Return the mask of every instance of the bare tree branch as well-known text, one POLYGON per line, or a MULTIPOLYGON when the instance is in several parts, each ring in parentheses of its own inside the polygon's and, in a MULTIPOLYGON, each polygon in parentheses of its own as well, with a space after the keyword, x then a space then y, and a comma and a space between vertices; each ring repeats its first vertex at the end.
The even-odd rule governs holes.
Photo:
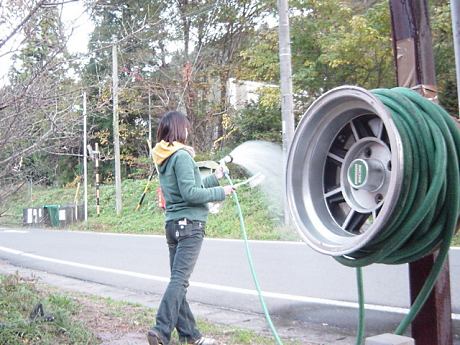
POLYGON ((38 11, 45 1, 46 0, 40 0, 35 6, 23 20, 13 29, 11 33, 7 35, 4 39, 0 41, 0 48, 8 42, 13 36, 17 34, 17 33, 30 19, 34 14, 38 11))

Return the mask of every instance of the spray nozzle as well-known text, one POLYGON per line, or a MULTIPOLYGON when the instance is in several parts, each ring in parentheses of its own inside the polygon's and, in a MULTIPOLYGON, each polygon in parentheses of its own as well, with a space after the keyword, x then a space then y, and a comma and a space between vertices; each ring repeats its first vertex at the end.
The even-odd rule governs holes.
POLYGON ((233 161, 233 157, 230 154, 225 156, 219 161, 220 166, 221 165, 225 165, 232 162, 233 161))
POLYGON ((230 163, 233 161, 233 157, 230 155, 226 155, 220 160, 219 161, 219 165, 222 169, 222 170, 224 176, 228 176, 229 172, 229 170, 226 164, 230 163))

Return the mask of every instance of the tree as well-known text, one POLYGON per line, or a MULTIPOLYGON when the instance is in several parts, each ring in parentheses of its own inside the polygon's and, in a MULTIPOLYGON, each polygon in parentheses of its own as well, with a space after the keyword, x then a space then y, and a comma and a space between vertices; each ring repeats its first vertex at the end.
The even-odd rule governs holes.
POLYGON ((234 77, 237 73, 238 66, 241 60, 240 53, 243 49, 251 45, 256 38, 257 25, 268 13, 268 9, 272 2, 265 1, 243 0, 245 1, 222 0, 212 13, 214 14, 209 18, 205 27, 199 26, 198 42, 204 47, 197 65, 197 80, 208 81, 207 89, 204 81, 200 84, 205 86, 201 93, 207 95, 213 88, 217 87, 215 100, 210 102, 205 97, 201 97, 201 103, 206 105, 207 112, 197 111, 194 117, 198 117, 200 113, 205 114, 203 123, 207 123, 212 126, 199 128, 205 131, 199 138, 211 138, 204 142, 202 149, 210 149, 213 145, 213 141, 224 136, 223 118, 229 111, 227 103, 227 83, 230 77, 234 77), (210 137, 209 133, 216 133, 210 137))
POLYGON ((432 5, 430 9, 434 56, 438 93, 440 103, 451 115, 459 114, 457 88, 457 83, 455 69, 455 63, 452 30, 452 25, 451 14, 448 1, 438 1, 436 5, 432 5))
POLYGON ((178 109, 186 112, 193 126, 191 143, 199 151, 209 150, 215 141, 222 133, 222 116, 227 112, 226 99, 226 87, 227 79, 234 74, 241 48, 248 45, 248 41, 255 33, 254 27, 266 8, 266 3, 252 0, 238 1, 222 0, 217 2, 213 1, 181 0, 176 2, 162 1, 149 2, 145 1, 123 1, 99 2, 94 11, 94 19, 96 27, 91 40, 91 49, 94 55, 86 69, 85 82, 93 86, 90 92, 93 107, 94 134, 111 127, 107 120, 110 116, 110 81, 108 52, 105 48, 110 44, 112 32, 122 33, 119 38, 121 74, 120 79, 120 111, 122 125, 127 125, 127 133, 136 133, 132 141, 126 139, 122 149, 122 160, 129 151, 134 158, 146 155, 138 149, 145 146, 139 131, 145 130, 147 96, 150 92, 154 115, 158 116, 167 110, 178 109), (107 12, 107 5, 112 10, 107 12))
MULTIPOLYGON (((146 168, 145 159, 149 154, 146 142, 148 130, 147 126, 148 98, 151 95, 154 118, 170 106, 170 91, 164 84, 164 75, 168 75, 164 23, 163 17, 166 6, 166 1, 100 1, 93 7, 92 19, 95 24, 95 29, 91 36, 89 50, 92 57, 83 72, 83 80, 88 89, 89 103, 90 140, 100 142, 103 153, 102 158, 106 161, 112 160, 112 66, 111 45, 117 41, 119 68, 119 107, 122 173, 126 176, 136 173, 138 167, 146 168), (162 73, 157 73, 160 68, 162 73)), ((104 177, 110 177, 112 166, 105 164, 101 169, 104 177)))
POLYGON ((0 87, 0 203, 4 203, 7 197, 17 190, 19 185, 29 179, 41 179, 45 176, 40 173, 57 162, 56 156, 74 154, 68 149, 74 147, 79 133, 79 110, 75 105, 80 103, 79 92, 72 80, 65 74, 69 64, 65 49, 65 38, 62 33, 59 15, 55 6, 44 6, 38 1, 29 13, 27 4, 15 9, 20 13, 28 13, 17 27, 12 32, 25 37, 13 51, 17 51, 13 58, 14 63, 9 75, 9 84, 0 87), (42 162, 37 163, 40 151, 42 162))
POLYGON ((251 140, 260 140, 278 143, 282 143, 282 128, 280 118, 281 118, 279 96, 279 90, 272 88, 262 88, 259 90, 260 96, 258 103, 252 102, 234 116, 233 125, 232 127, 237 133, 231 137, 235 143, 239 143, 251 140))
MULTIPOLYGON (((391 45, 389 10, 387 1, 376 1, 363 7, 355 2, 339 2, 332 0, 299 0, 290 2, 291 16, 290 21, 292 61, 295 113, 297 117, 301 116, 314 99, 329 89, 346 84, 358 85, 369 89, 394 85, 394 78, 391 45)), ((260 32, 258 43, 242 52, 243 59, 239 72, 239 78, 276 83, 279 79, 278 46, 277 28, 264 27, 260 32)), ((279 104, 273 104, 275 110, 279 104)))

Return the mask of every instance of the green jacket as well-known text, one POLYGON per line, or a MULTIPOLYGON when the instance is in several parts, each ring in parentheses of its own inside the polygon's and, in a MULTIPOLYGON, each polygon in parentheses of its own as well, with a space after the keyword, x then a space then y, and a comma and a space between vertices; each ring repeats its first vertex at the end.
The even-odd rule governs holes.
POLYGON ((166 221, 185 218, 206 222, 208 214, 207 202, 221 201, 225 199, 224 189, 220 187, 217 178, 212 174, 206 177, 202 181, 199 169, 190 154, 184 149, 179 149, 166 159, 162 163, 159 167, 159 175, 161 188, 166 202, 166 221))

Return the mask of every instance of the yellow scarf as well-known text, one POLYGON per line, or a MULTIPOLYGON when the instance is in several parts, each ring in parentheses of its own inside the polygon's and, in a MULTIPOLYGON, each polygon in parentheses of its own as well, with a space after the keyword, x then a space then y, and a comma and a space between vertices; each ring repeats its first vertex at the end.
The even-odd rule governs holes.
POLYGON ((167 142, 163 140, 156 144, 153 150, 153 159, 156 165, 160 165, 166 160, 173 154, 180 149, 184 149, 188 151, 193 158, 195 155, 194 149, 191 147, 176 141, 174 141, 172 145, 167 142))

